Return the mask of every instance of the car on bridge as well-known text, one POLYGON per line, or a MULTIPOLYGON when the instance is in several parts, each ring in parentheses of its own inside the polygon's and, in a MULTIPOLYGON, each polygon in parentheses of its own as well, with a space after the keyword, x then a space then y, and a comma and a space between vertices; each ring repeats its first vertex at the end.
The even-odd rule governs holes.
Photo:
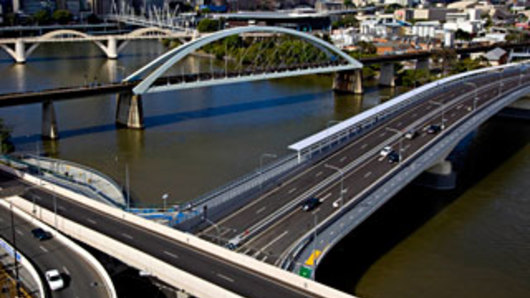
POLYGON ((383 157, 386 157, 388 154, 392 152, 392 147, 390 146, 386 146, 380 151, 380 155, 383 157))
POLYGON ((52 238, 52 234, 49 232, 41 228, 35 228, 37 229, 33 229, 31 232, 35 238, 39 239, 41 241, 47 240, 52 238))
POLYGON ((312 210, 316 208, 321 202, 318 198, 314 197, 312 197, 307 199, 302 202, 302 210, 307 212, 312 210))
POLYGON ((394 151, 393 151, 388 154, 388 159, 389 163, 395 163, 401 161, 401 156, 398 152, 394 151))
POLYGON ((428 127, 427 132, 429 134, 435 134, 441 131, 444 128, 441 125, 437 124, 433 124, 428 127))
POLYGON ((418 132, 414 129, 409 130, 405 135, 405 138, 411 140, 418 136, 418 132))

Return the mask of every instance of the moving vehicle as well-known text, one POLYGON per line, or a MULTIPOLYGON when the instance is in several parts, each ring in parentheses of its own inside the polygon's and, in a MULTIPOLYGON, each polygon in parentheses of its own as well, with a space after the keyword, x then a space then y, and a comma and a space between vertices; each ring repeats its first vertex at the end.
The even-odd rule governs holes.
POLYGON ((315 208, 321 203, 320 200, 315 197, 313 197, 306 199, 302 204, 302 210, 307 212, 312 210, 315 208))
POLYGON ((56 291, 63 288, 64 286, 64 282, 58 270, 54 269, 45 272, 45 276, 48 284, 51 290, 56 291))
POLYGON ((52 234, 49 232, 41 228, 35 228, 37 229, 33 229, 31 232, 35 238, 40 239, 38 240, 42 241, 53 238, 52 237, 52 234))
POLYGON ((384 157, 386 157, 391 151, 392 153, 392 147, 390 146, 386 146, 380 151, 380 155, 384 157))
POLYGON ((418 132, 416 130, 412 129, 410 130, 405 134, 405 138, 410 140, 416 138, 414 137, 418 136, 418 132))
POLYGON ((388 158, 389 163, 395 163, 400 161, 401 159, 401 155, 395 151, 391 151, 393 152, 389 153, 388 158))
POLYGON ((429 134, 434 134, 440 132, 442 130, 442 126, 437 124, 433 124, 428 127, 427 132, 429 134))

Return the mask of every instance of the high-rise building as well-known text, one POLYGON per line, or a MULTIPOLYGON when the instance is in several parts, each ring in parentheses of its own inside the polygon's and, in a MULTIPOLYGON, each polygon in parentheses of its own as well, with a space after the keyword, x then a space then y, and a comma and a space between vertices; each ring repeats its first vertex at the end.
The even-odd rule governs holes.
POLYGON ((101 15, 110 14, 112 9, 112 1, 110 0, 88 0, 88 3, 93 13, 97 15, 101 15))

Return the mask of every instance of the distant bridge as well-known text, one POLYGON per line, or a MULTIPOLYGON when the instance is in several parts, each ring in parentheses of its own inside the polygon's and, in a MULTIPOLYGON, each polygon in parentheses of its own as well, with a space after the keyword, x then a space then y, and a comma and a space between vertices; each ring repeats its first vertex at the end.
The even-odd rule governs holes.
POLYGON ((127 34, 117 35, 90 35, 76 30, 68 29, 62 29, 49 32, 41 36, 37 37, 8 38, 0 39, 0 47, 6 52, 18 63, 25 63, 28 57, 43 43, 83 42, 92 42, 96 44, 109 59, 114 59, 118 58, 118 54, 124 49, 131 40, 148 40, 165 38, 174 39, 184 39, 192 37, 190 33, 182 32, 173 32, 173 31, 156 27, 149 27, 135 30, 127 34), (27 50, 26 45, 31 45, 27 50))

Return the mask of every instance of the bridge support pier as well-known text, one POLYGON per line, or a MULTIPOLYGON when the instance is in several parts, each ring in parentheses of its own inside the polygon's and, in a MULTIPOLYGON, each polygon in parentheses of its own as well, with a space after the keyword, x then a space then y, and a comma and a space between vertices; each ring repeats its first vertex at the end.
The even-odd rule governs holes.
POLYGON ((15 59, 16 63, 25 63, 26 61, 25 43, 21 40, 16 40, 15 45, 15 59))
POLYGON ((416 179, 415 183, 424 187, 434 188, 432 189, 447 190, 454 189, 456 186, 456 172, 453 171, 452 163, 446 160, 442 160, 427 170, 416 179))
POLYGON ((107 47, 107 55, 108 59, 117 59, 118 57, 118 43, 115 37, 110 37, 108 38, 107 47))
POLYGON ((381 68, 379 80, 379 85, 384 86, 391 87, 395 87, 394 65, 393 63, 392 63, 382 63, 381 68))
POLYGON ((143 111, 142 100, 141 95, 137 95, 127 92, 125 93, 119 93, 117 96, 116 124, 117 126, 130 128, 137 129, 143 129, 143 111))
POLYGON ((55 140, 59 138, 58 131, 56 116, 54 106, 52 100, 45 100, 42 105, 42 138, 44 139, 55 140))
POLYGON ((429 58, 425 58, 427 59, 417 59, 416 62, 415 69, 418 70, 425 70, 429 71, 429 58))
POLYGON ((358 69, 353 71, 348 71, 336 72, 333 83, 333 90, 341 92, 345 92, 359 94, 363 94, 362 77, 362 69, 358 69))

